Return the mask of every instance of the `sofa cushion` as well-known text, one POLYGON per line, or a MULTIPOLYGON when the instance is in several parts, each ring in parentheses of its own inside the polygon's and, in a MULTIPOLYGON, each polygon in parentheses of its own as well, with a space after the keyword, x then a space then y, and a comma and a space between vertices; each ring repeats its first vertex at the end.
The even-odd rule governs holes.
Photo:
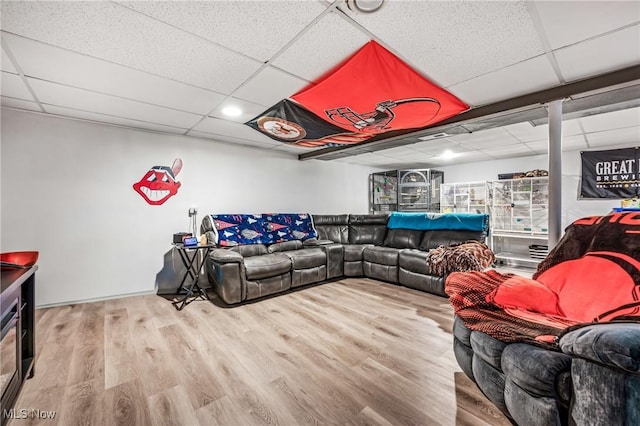
POLYGON ((364 249, 368 247, 372 247, 372 244, 349 244, 344 246, 344 261, 363 261, 363 253, 364 249))
POLYGON ((313 222, 318 234, 318 239, 323 240, 330 240, 339 243, 348 243, 348 217, 347 213, 342 215, 313 215, 313 222))
POLYGON ((472 358, 472 370, 473 376, 479 388, 487 397, 493 403, 504 413, 508 412, 505 402, 505 396, 504 392, 505 388, 505 376, 500 370, 484 360, 483 358, 478 356, 474 350, 474 355, 472 358))
POLYGON ((364 260, 362 263, 363 272, 366 277, 375 279, 395 284, 399 283, 398 282, 398 265, 390 265, 380 264, 364 260))
POLYGON ((399 256, 398 263, 400 267, 406 270, 413 272, 420 273, 426 275, 430 274, 430 269, 429 265, 426 260, 429 253, 420 250, 414 249, 405 249, 400 251, 399 256))
POLYGON ((431 231, 425 231, 419 246, 420 249, 426 251, 442 246, 449 246, 453 244, 470 240, 485 241, 485 232, 458 230, 433 230, 431 231))
POLYGON ((406 287, 441 296, 448 297, 444 290, 445 279, 442 277, 431 275, 427 275, 415 272, 408 271, 398 266, 398 283, 406 287))
POLYGON ((353 215, 353 214, 349 216, 349 224, 348 228, 350 244, 371 244, 380 245, 383 243, 387 229, 386 224, 388 215, 353 215))
POLYGON ((264 278, 272 277, 283 274, 291 270, 291 260, 285 253, 273 253, 257 256, 245 257, 244 262, 247 278, 253 280, 264 278))
POLYGON ((569 370, 571 365, 571 357, 565 354, 522 343, 512 343, 505 348, 502 355, 502 370, 509 379, 529 394, 544 397, 555 397, 557 393, 556 385, 558 376, 561 372, 569 370))
POLYGON ((400 249, 388 247, 380 246, 372 246, 366 248, 363 253, 363 259, 366 261, 377 264, 384 265, 397 266, 400 249))
POLYGON ((329 245, 336 244, 334 241, 330 240, 312 238, 304 241, 303 242, 303 247, 316 247, 325 245, 329 245))
POLYGON ((402 248, 406 248, 413 249, 418 247, 422 238, 423 231, 418 230, 400 229, 388 229, 383 245, 387 247, 402 248))
POLYGON ((466 346, 471 347, 470 337, 472 332, 465 326, 463 322, 458 316, 454 316, 453 335, 461 342, 466 346))
POLYGON ((595 324, 573 330, 561 337, 559 344, 564 353, 637 374, 640 372, 640 325, 636 323, 615 323, 595 324))
POLYGON ((250 245, 245 245, 235 246, 227 249, 233 251, 240 253, 244 257, 258 256, 263 255, 268 253, 266 246, 263 244, 252 244, 250 245))
POLYGON ((241 263, 244 258, 241 254, 236 251, 234 251, 224 248, 215 248, 211 250, 209 258, 215 262, 222 263, 230 263, 234 262, 237 263, 241 263))
POLYGON ((307 248, 283 253, 291 259, 293 271, 294 270, 304 269, 326 265, 326 252, 321 248, 307 248))
POLYGON ((471 347, 473 348, 474 354, 478 356, 497 370, 501 371, 501 362, 502 354, 507 345, 507 344, 484 333, 476 331, 472 331, 470 338, 471 347))
POLYGON ((267 249, 269 253, 272 253, 285 251, 296 250, 302 248, 303 244, 301 240, 294 240, 292 241, 281 242, 269 245, 267 249))
MULTIPOLYGON (((531 395, 516 384, 507 376, 505 380, 504 393, 504 401, 509 414, 514 421, 512 424, 521 425, 562 425, 566 424, 566 411, 560 407, 556 398, 550 397, 540 397, 531 395)), ((589 424, 587 423, 577 423, 580 424, 589 424)), ((598 417, 590 417, 594 419, 598 417)))

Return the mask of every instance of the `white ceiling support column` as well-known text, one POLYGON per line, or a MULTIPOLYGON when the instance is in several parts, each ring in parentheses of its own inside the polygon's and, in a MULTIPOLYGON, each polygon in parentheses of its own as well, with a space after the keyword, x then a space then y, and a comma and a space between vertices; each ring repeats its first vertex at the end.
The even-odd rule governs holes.
POLYGON ((562 232, 562 125, 562 114, 563 101, 559 99, 550 102, 548 106, 549 136, 548 145, 549 197, 548 209, 549 233, 548 243, 550 250, 554 248, 561 236, 562 232))

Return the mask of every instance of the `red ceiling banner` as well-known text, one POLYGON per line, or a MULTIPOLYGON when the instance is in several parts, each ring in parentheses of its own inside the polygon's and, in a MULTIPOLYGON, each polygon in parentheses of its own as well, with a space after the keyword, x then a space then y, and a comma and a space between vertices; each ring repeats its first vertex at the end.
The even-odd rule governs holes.
POLYGON ((448 92, 429 81, 375 41, 370 41, 343 64, 317 83, 309 86, 290 97, 295 101, 317 115, 323 117, 346 130, 380 134, 392 130, 421 128, 458 114, 469 108, 466 104, 448 92))
POLYGON ((284 101, 252 120, 246 123, 274 139, 309 147, 346 145, 362 142, 370 138, 390 131, 423 128, 444 120, 468 109, 468 105, 450 93, 429 81, 375 41, 370 41, 351 57, 327 74, 291 97, 292 102, 284 101), (318 130, 323 136, 318 138, 318 130))

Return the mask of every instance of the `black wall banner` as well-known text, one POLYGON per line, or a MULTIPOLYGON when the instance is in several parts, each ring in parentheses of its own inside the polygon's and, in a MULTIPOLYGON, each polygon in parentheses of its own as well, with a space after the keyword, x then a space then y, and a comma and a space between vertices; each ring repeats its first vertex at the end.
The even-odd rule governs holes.
POLYGON ((581 153, 582 165, 581 198, 606 198, 623 199, 635 197, 640 195, 640 146, 631 148, 601 151, 585 151, 581 153))

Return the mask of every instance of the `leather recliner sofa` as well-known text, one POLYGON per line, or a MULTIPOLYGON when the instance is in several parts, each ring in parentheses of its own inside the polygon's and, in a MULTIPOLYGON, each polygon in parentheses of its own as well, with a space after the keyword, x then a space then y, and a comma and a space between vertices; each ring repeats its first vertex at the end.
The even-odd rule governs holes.
MULTIPOLYGON (((484 241, 486 226, 482 231, 459 230, 440 230, 388 229, 390 215, 367 215, 344 214, 340 215, 311 215, 317 235, 303 241, 297 240, 267 244, 251 244, 214 248, 205 263, 208 279, 222 300, 228 304, 235 304, 282 292, 295 287, 341 277, 369 277, 429 292, 443 296, 445 275, 432 273, 427 262, 428 251, 440 245, 475 240, 484 241)), ((215 225, 211 215, 203 219, 202 230, 210 241, 215 241, 214 231, 215 225)))
POLYGON ((605 425, 609 426, 640 425, 640 237, 640 211, 579 219, 567 227, 563 237, 539 266, 531 279, 493 271, 450 273, 445 288, 456 313, 453 328, 455 356, 462 370, 496 406, 519 425, 605 425))

